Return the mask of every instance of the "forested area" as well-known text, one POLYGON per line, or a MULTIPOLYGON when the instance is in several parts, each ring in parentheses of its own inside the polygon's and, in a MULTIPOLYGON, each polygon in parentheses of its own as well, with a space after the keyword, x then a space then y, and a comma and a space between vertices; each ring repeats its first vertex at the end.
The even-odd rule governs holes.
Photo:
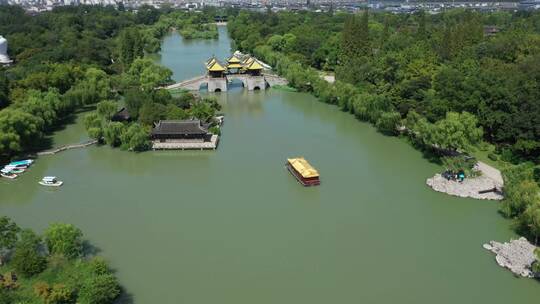
POLYGON ((513 13, 507 12, 483 13, 461 10, 453 10, 432 16, 421 12, 410 15, 364 12, 358 14, 301 12, 259 13, 240 11, 229 23, 229 31, 239 49, 252 53, 273 66, 298 90, 312 93, 324 102, 334 104, 364 121, 372 122, 383 134, 404 136, 415 146, 438 158, 459 153, 476 155, 482 153, 505 167, 505 199, 501 206, 501 213, 515 220, 515 229, 536 242, 540 234, 540 90, 540 13, 526 12, 513 13), (331 74, 337 76, 334 83, 324 80, 323 76, 331 74), (520 164, 518 167, 504 164, 520 164))
POLYGON ((160 10, 147 6, 140 7, 136 13, 110 7, 85 6, 71 7, 62 7, 34 16, 27 15, 21 8, 12 6, 0 6, 0 32, 8 39, 10 56, 15 60, 15 64, 7 68, 0 68, 0 159, 7 159, 22 153, 45 147, 44 136, 67 121, 75 111, 93 109, 98 103, 112 111, 118 110, 120 100, 125 99, 127 107, 134 118, 139 118, 139 109, 142 124, 136 126, 112 124, 105 117, 92 114, 86 120, 90 136, 102 140, 105 134, 123 139, 121 147, 132 150, 145 150, 148 146, 148 134, 153 121, 166 118, 184 118, 194 114, 203 118, 217 109, 213 101, 203 102, 188 113, 188 107, 199 102, 192 96, 173 98, 167 91, 153 89, 171 82, 172 71, 156 64, 144 55, 159 50, 161 38, 173 27, 187 29, 191 26, 205 25, 215 11, 192 14, 164 9, 160 10))
POLYGON ((0 31, 10 42, 9 53, 15 61, 14 66, 0 70, 0 79, 2 79, 2 109, 0 113, 0 157, 8 158, 19 153, 34 149, 39 145, 44 135, 56 127, 77 110, 104 100, 117 100, 122 92, 123 72, 128 70, 135 57, 142 55, 147 42, 137 33, 137 26, 155 22, 159 16, 159 12, 149 8, 140 10, 138 14, 116 10, 111 7, 65 7, 35 16, 28 16, 20 7, 8 6, 0 6, 0 31))
POLYGON ((6 217, 0 217, 0 303, 4 304, 19 303, 49 303, 53 304, 68 303, 84 303, 107 304, 112 303, 120 295, 121 290, 116 278, 107 264, 102 258, 87 255, 91 247, 83 239, 83 234, 80 229, 70 224, 56 223, 51 224, 42 235, 36 234, 33 230, 23 229, 10 219, 6 217))
POLYGON ((540 14, 512 14, 504 12, 485 14, 457 10, 438 15, 365 13, 355 16, 340 14, 293 13, 265 14, 242 12, 229 25, 230 32, 240 49, 257 54, 276 66, 279 71, 289 75, 294 85, 304 90, 313 91, 327 102, 338 103, 346 110, 353 111, 362 118, 379 124, 384 129, 386 120, 406 118, 411 113, 418 114, 432 124, 445 118, 448 112, 467 112, 475 116, 483 130, 483 139, 497 145, 498 151, 506 160, 518 162, 522 160, 540 161, 540 88, 540 14), (317 87, 319 80, 310 81, 309 77, 318 76, 307 66, 320 70, 335 71, 338 82, 335 86, 347 86, 362 98, 354 99, 330 93, 334 89, 317 87), (496 27, 501 31, 493 35, 484 35, 484 26, 496 27), (373 108, 364 114, 366 108, 373 108))
POLYGON ((160 18, 149 30, 155 38, 160 38, 172 28, 177 29, 184 39, 218 39, 218 34, 217 27, 214 23, 214 16, 216 9, 208 8, 200 13, 190 13, 182 11, 170 11, 160 17, 160 18))

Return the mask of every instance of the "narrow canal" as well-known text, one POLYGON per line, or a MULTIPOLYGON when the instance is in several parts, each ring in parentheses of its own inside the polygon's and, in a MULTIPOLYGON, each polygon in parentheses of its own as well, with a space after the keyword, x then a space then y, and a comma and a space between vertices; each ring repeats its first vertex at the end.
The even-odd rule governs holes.
MULTIPOLYGON (((312 304, 349 303, 531 303, 540 297, 540 286, 533 280, 517 279, 496 265, 493 256, 480 246, 491 239, 506 240, 513 236, 508 223, 498 215, 496 203, 450 197, 432 191, 425 186, 425 179, 440 168, 424 159, 420 153, 398 139, 379 134, 371 127, 332 107, 318 102, 310 95, 282 91, 248 92, 234 87, 230 92, 217 95, 226 114, 222 141, 218 151, 131 153, 105 147, 92 147, 40 158, 31 170, 16 181, 0 180, 0 214, 13 217, 20 225, 41 230, 52 221, 70 222, 80 227, 89 239, 112 264, 134 303, 240 304, 245 303, 273 304, 280 303, 312 304), (286 157, 304 155, 322 173, 322 185, 317 188, 302 188, 283 167, 286 157), (56 190, 44 189, 36 183, 43 175, 60 175, 66 186, 56 190)), ((174 79, 181 80, 202 73, 202 61, 213 54, 221 58, 229 54, 230 40, 222 27, 219 41, 187 43, 176 34, 166 36, 159 61, 174 70, 174 79)), ((53 137, 55 144, 83 141, 86 137, 80 118, 53 137)))

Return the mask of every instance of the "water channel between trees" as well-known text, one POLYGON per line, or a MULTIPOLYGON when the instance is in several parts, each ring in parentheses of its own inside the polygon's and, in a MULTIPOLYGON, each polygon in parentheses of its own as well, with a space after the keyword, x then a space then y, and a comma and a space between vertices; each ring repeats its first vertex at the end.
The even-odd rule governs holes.
MULTIPOLYGON (((535 280, 516 279, 507 271, 497 266, 492 255, 480 246, 491 239, 505 241, 513 236, 508 222, 498 215, 496 202, 457 198, 434 192, 425 185, 425 179, 441 168, 424 160, 420 153, 399 139, 381 135, 372 128, 335 108, 318 102, 311 95, 275 90, 248 92, 237 86, 227 93, 217 94, 226 115, 221 143, 217 151, 188 151, 132 153, 106 147, 91 147, 39 158, 30 171, 15 181, 0 180, 0 214, 11 216, 22 226, 41 230, 52 221, 75 223, 111 263, 134 303, 245 304, 310 303, 531 303, 540 297, 540 287, 535 280), (315 188, 302 188, 284 168, 285 158, 302 155, 321 171, 322 186, 315 188), (56 190, 44 189, 36 183, 43 175, 57 175, 65 181, 65 186, 56 190)), ((173 70, 175 81, 186 79, 203 73, 202 62, 212 55, 223 58, 229 54, 230 41, 224 28, 220 28, 220 40, 185 42, 176 32, 166 37, 158 60, 173 70)), ((53 138, 55 146, 87 140, 80 116, 75 123, 56 133, 53 138)))

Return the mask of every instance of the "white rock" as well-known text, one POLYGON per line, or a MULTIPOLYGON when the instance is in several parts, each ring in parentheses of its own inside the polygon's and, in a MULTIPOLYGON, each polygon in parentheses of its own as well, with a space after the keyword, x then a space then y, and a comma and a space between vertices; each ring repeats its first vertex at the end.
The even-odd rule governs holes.
POLYGON ((531 269, 533 262, 537 260, 534 252, 537 247, 530 243, 524 238, 522 237, 517 240, 512 240, 507 243, 500 243, 495 241, 491 241, 487 244, 482 245, 484 248, 496 254, 495 259, 500 266, 508 269, 518 276, 533 278, 534 274, 531 269))

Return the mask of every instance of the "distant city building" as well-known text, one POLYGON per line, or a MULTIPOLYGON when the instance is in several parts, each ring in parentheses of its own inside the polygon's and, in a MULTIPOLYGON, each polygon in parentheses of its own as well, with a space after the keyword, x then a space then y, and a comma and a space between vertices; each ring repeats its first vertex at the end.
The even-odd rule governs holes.
POLYGON ((0 64, 3 65, 7 65, 12 63, 12 59, 11 61, 10 59, 7 52, 8 44, 7 40, 2 36, 0 36, 0 64))
POLYGON ((535 10, 540 9, 540 0, 528 0, 524 1, 521 1, 519 4, 519 9, 522 10, 535 10))
POLYGON ((540 0, 524 0, 520 2, 505 0, 507 2, 481 1, 441 1, 433 2, 415 1, 349 0, 0 0, 0 4, 22 5, 29 13, 37 13, 51 10, 58 6, 71 5, 108 5, 117 6, 121 4, 126 8, 135 10, 142 5, 148 5, 158 8, 168 5, 174 8, 197 11, 206 6, 242 8, 254 11, 264 12, 269 9, 275 12, 280 11, 305 11, 310 10, 318 12, 325 12, 331 10, 345 12, 356 12, 367 7, 373 10, 382 10, 397 14, 410 14, 422 10, 433 15, 454 8, 459 8, 480 11, 491 11, 506 10, 510 11, 525 10, 540 10, 540 0))

